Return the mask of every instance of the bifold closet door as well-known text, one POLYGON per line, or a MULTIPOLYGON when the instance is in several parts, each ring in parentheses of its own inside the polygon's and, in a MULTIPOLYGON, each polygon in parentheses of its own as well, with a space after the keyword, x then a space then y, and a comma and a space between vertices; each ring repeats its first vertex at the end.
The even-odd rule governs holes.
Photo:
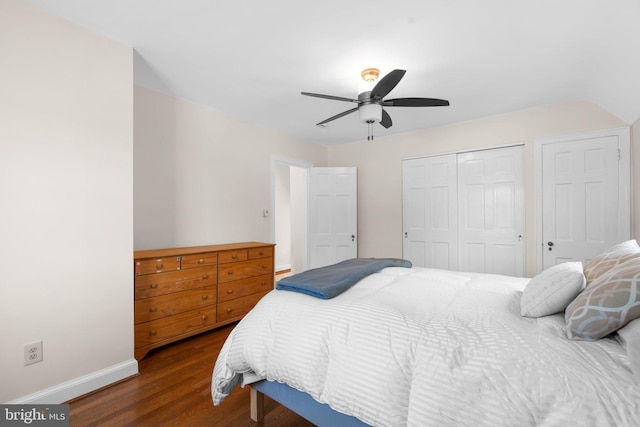
POLYGON ((509 147, 462 153, 457 156, 458 194, 459 270, 523 277, 524 273, 524 165, 523 146, 509 147))
POLYGON ((517 276, 524 276, 524 146, 509 147, 403 160, 403 257, 410 260, 416 266, 517 276))
POLYGON ((402 164, 403 182, 403 257, 411 261, 414 266, 458 270, 456 194, 456 154, 445 155, 404 160, 402 164))

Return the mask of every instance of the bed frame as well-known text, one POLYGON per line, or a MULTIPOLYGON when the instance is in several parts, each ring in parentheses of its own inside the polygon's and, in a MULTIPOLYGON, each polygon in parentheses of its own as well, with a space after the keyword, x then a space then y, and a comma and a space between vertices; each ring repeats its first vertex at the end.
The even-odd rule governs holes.
POLYGON ((250 385, 251 407, 251 419, 256 422, 262 421, 264 417, 263 402, 264 394, 319 427, 329 427, 333 426, 350 427, 371 427, 359 419, 336 411, 326 404, 320 403, 307 394, 291 387, 285 384, 271 381, 263 380, 250 385))

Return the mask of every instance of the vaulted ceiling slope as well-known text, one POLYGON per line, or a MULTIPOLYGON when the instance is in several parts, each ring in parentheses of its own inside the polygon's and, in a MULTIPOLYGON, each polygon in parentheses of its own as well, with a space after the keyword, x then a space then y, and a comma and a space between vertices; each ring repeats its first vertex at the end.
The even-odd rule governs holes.
POLYGON ((396 68, 408 70, 402 81, 389 95, 394 98, 413 96, 449 99, 450 107, 388 109, 394 124, 388 130, 376 124, 373 134, 377 137, 496 114, 543 104, 579 100, 592 101, 630 124, 640 118, 640 0, 407 0, 324 0, 318 3, 299 0, 245 0, 223 1, 197 0, 27 0, 33 4, 135 48, 135 83, 183 98, 310 141, 330 145, 366 139, 367 130, 354 113, 334 121, 324 128, 314 124, 354 106, 350 103, 300 96, 301 90, 350 98, 357 97, 361 69, 378 67, 383 75, 396 68))

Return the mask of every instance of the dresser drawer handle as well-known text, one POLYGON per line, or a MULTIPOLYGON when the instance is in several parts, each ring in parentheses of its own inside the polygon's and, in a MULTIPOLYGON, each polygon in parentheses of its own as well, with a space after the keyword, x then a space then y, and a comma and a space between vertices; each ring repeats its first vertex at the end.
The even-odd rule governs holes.
POLYGON ((208 299, 208 295, 202 295, 202 300, 207 300, 208 299))
POLYGON ((203 276, 202 274, 202 279, 205 280, 206 280, 210 277, 209 276, 208 274, 204 274, 203 276))
POLYGON ((157 307, 152 307, 148 310, 153 313, 157 311, 157 307))
POLYGON ((204 259, 203 258, 199 258, 201 259, 198 259, 198 263, 200 264, 204 263, 204 259))
POLYGON ((262 281, 261 285, 264 286, 266 286, 268 284, 264 281, 262 281))
POLYGON ((233 275, 233 271, 231 270, 230 269, 227 273, 229 274, 227 275, 233 275))
POLYGON ((261 267, 263 270, 269 268, 265 265, 262 265, 261 267))
POLYGON ((156 283, 152 283, 150 286, 151 289, 156 289, 158 286, 158 284, 156 283))
POLYGON ((234 291, 232 289, 228 289, 227 292, 227 294, 233 294, 234 291))
POLYGON ((163 264, 161 263, 160 263, 156 265, 156 269, 159 270, 163 268, 163 264))
POLYGON ((259 252, 259 256, 263 256, 264 253, 261 251, 259 252))
POLYGON ((234 310, 232 308, 227 308, 227 313, 230 313, 234 310))
POLYGON ((149 333, 150 336, 155 336, 157 333, 157 331, 155 330, 151 330, 149 333))
POLYGON ((209 318, 205 315, 202 316, 202 321, 205 321, 209 318))

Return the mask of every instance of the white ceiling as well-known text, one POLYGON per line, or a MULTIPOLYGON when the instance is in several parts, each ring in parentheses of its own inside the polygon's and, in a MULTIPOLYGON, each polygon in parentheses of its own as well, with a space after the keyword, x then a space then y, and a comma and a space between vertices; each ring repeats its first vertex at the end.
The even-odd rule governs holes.
POLYGON ((590 100, 631 124, 640 117, 640 0, 326 0, 311 2, 300 0, 28 0, 29 2, 133 47, 135 83, 215 108, 241 118, 326 146, 366 139, 367 128, 354 113, 336 120, 323 128, 314 124, 356 105, 350 103, 300 96, 301 90, 352 98, 357 97, 361 69, 377 66, 383 75, 395 68, 407 69, 405 77, 387 97, 429 97, 449 99, 451 106, 428 108, 387 107, 394 123, 388 130, 377 124, 373 129, 376 137, 501 113, 543 104, 577 100, 590 100))

